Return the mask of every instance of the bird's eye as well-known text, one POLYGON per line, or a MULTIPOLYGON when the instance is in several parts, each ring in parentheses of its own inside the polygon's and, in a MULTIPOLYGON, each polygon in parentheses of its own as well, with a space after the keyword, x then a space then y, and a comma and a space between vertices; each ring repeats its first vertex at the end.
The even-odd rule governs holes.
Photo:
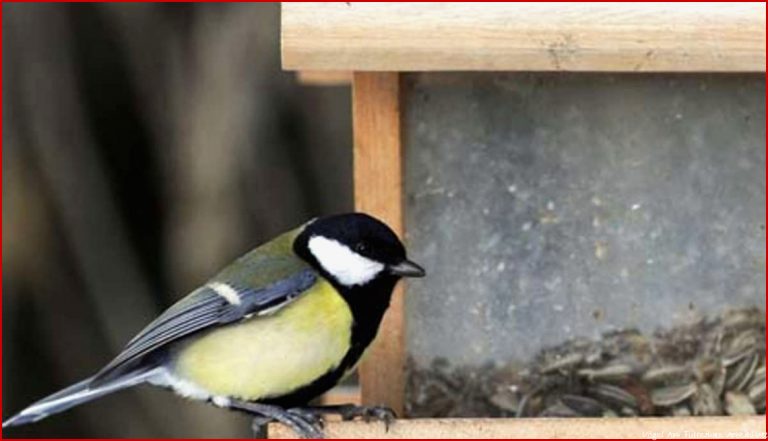
POLYGON ((363 242, 359 242, 355 244, 354 249, 356 252, 361 253, 365 252, 367 249, 367 245, 363 242))

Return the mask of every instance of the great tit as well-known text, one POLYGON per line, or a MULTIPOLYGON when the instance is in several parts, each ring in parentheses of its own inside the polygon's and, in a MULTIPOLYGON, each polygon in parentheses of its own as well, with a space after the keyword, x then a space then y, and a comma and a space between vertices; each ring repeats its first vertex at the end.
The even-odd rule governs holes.
MULTIPOLYGON (((3 428, 31 423, 116 391, 142 384, 148 384, 169 389, 186 398, 207 401, 220 407, 244 411, 259 417, 261 421, 274 420, 284 423, 305 437, 322 437, 318 415, 306 404, 332 387, 352 371, 376 335, 396 283, 403 277, 423 277, 426 271, 406 257, 406 250, 394 232, 381 221, 363 213, 350 213, 315 219, 252 250, 224 269, 202 286, 173 305, 130 340, 121 353, 93 376, 33 404, 3 423, 3 428)), ((377 415, 376 409, 360 408, 358 414, 377 415)), ((343 408, 347 417, 355 414, 356 408, 343 408)))

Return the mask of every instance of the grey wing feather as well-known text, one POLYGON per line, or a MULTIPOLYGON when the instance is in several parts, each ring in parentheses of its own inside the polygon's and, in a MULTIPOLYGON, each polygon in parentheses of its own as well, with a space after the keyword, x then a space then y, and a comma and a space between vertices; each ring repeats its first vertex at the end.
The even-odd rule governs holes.
POLYGON ((102 384, 120 375, 126 368, 130 368, 137 361, 170 343, 212 326, 235 322, 251 315, 264 315, 273 313, 297 298, 317 281, 317 276, 311 269, 305 269, 264 288, 252 289, 229 285, 238 292, 240 303, 232 304, 209 287, 200 288, 168 309, 130 341, 119 355, 93 377, 92 384, 102 384))

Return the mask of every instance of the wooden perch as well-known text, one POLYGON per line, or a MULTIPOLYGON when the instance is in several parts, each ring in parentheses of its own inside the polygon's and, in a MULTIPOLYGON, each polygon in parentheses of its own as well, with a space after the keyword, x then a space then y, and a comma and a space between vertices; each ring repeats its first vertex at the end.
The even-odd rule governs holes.
MULTIPOLYGON (((764 416, 743 417, 625 418, 589 418, 567 419, 546 418, 528 419, 427 419, 399 420, 386 431, 383 423, 347 422, 328 422, 325 429, 326 437, 331 439, 376 438, 402 439, 411 438, 421 439, 428 438, 618 438, 765 438, 766 421, 764 416)), ((280 439, 297 437, 290 429, 278 424, 272 424, 269 428, 270 438, 280 439)))

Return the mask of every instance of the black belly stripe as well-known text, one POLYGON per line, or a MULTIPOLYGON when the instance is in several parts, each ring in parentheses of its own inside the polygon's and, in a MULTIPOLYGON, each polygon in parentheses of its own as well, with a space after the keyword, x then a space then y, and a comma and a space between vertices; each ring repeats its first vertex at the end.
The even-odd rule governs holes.
POLYGON ((352 312, 353 322, 349 349, 338 366, 319 377, 307 385, 302 386, 287 394, 259 400, 259 402, 281 406, 286 408, 303 406, 335 386, 345 374, 351 368, 357 363, 365 350, 375 337, 384 314, 389 305, 393 289, 397 279, 393 277, 382 277, 362 287, 348 288, 333 285, 346 301, 352 312))

